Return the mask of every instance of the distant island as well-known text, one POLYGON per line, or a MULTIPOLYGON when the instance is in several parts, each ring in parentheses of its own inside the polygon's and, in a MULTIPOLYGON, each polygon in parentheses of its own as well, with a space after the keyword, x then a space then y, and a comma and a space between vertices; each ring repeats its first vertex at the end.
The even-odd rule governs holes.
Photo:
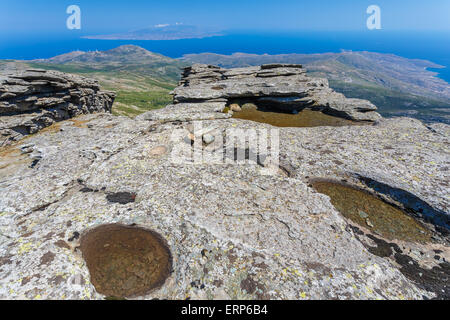
POLYGON ((169 24, 161 24, 138 30, 122 33, 106 35, 95 35, 82 37, 87 39, 108 40, 173 40, 203 38, 223 35, 221 32, 212 28, 207 28, 190 25, 185 25, 181 23, 178 23, 173 25, 169 24))

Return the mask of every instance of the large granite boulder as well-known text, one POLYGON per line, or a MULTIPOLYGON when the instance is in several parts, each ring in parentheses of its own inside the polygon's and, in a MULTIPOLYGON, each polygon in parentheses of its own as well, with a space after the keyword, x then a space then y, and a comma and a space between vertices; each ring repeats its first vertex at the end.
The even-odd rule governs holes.
POLYGON ((378 108, 367 100, 346 98, 343 94, 332 91, 326 79, 308 77, 301 65, 281 64, 273 64, 256 67, 225 69, 215 66, 196 64, 185 69, 179 86, 173 91, 174 103, 191 103, 220 102, 226 104, 238 99, 249 100, 259 104, 266 104, 283 111, 298 111, 304 108, 310 108, 348 119, 362 121, 375 121, 382 117, 374 111, 378 108))
POLYGON ((101 91, 97 81, 75 75, 54 71, 48 71, 36 69, 16 70, 12 72, 3 72, 0 76, 0 145, 6 144, 19 139, 26 135, 35 133, 41 129, 47 127, 55 122, 71 118, 81 114, 97 112, 110 112, 115 97, 114 93, 101 91))

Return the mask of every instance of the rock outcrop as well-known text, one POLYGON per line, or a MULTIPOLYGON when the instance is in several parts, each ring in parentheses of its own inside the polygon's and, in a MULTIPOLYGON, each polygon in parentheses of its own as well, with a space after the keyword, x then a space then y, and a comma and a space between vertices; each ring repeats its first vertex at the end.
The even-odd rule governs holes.
POLYGON ((55 71, 48 71, 35 69, 0 74, 0 146, 19 139, 26 135, 36 133, 41 129, 49 126, 55 122, 68 119, 83 114, 98 112, 110 112, 115 96, 113 92, 102 92, 97 81, 74 75, 55 71))
MULTIPOLYGON (((300 128, 275 128, 267 124, 234 119, 220 111, 223 102, 190 102, 175 104, 132 119, 103 113, 84 115, 71 120, 56 123, 50 128, 0 150, 0 299, 105 299, 94 286, 86 261, 78 249, 83 238, 94 227, 115 223, 149 229, 161 236, 173 259, 167 280, 152 291, 141 295, 139 299, 405 299, 446 298, 450 297, 449 278, 449 162, 450 126, 443 124, 424 125, 419 121, 407 118, 381 119, 370 125, 356 126, 300 128), (316 191, 309 182, 317 178, 344 180, 408 211, 434 237, 427 244, 386 239, 371 230, 371 224, 357 227, 337 210, 329 197, 316 191), (242 162, 210 162, 210 155, 224 150, 222 143, 235 130, 275 130, 279 137, 279 166, 263 159, 242 162), (195 149, 202 156, 200 161, 192 160, 195 149), (200 123, 193 120, 201 120, 202 130, 194 129, 200 123)), ((259 148, 249 144, 243 147, 246 155, 257 153, 259 148)), ((180 87, 178 98, 192 94, 180 87)))
POLYGON ((306 75, 306 71, 301 65, 287 64, 269 64, 256 67, 225 69, 215 66, 197 64, 184 69, 183 76, 179 86, 173 92, 175 104, 216 102, 220 102, 224 106, 238 100, 250 101, 260 105, 267 105, 285 111, 297 111, 307 108, 324 112, 333 115, 357 121, 375 121, 382 117, 374 111, 378 108, 367 100, 346 98, 343 94, 335 92, 330 88, 326 79, 313 78, 306 75))

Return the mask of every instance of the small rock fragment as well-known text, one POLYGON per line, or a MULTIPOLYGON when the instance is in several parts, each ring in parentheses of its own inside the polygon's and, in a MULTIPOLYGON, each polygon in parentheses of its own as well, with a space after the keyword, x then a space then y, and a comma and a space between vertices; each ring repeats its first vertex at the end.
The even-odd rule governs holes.
POLYGON ((208 145, 214 142, 215 141, 215 137, 213 135, 209 134, 205 134, 204 136, 203 134, 203 142, 207 145, 208 145))

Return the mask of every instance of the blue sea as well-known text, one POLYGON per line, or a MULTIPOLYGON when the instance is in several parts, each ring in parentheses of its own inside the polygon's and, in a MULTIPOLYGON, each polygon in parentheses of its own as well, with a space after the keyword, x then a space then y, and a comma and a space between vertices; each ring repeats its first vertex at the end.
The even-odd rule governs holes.
POLYGON ((211 52, 221 54, 231 54, 237 52, 263 54, 340 52, 342 50, 349 50, 358 51, 363 50, 384 53, 391 53, 408 58, 429 60, 445 67, 433 70, 439 73, 439 77, 450 83, 450 32, 398 32, 381 30, 367 31, 353 32, 330 32, 306 31, 272 32, 232 31, 223 36, 198 39, 190 39, 163 41, 94 40, 81 38, 82 34, 47 35, 43 34, 25 35, 0 35, 0 59, 21 59, 25 60, 50 57, 76 50, 88 51, 93 50, 108 50, 124 44, 135 44, 154 52, 174 58, 179 58, 185 54, 194 53, 211 52))

